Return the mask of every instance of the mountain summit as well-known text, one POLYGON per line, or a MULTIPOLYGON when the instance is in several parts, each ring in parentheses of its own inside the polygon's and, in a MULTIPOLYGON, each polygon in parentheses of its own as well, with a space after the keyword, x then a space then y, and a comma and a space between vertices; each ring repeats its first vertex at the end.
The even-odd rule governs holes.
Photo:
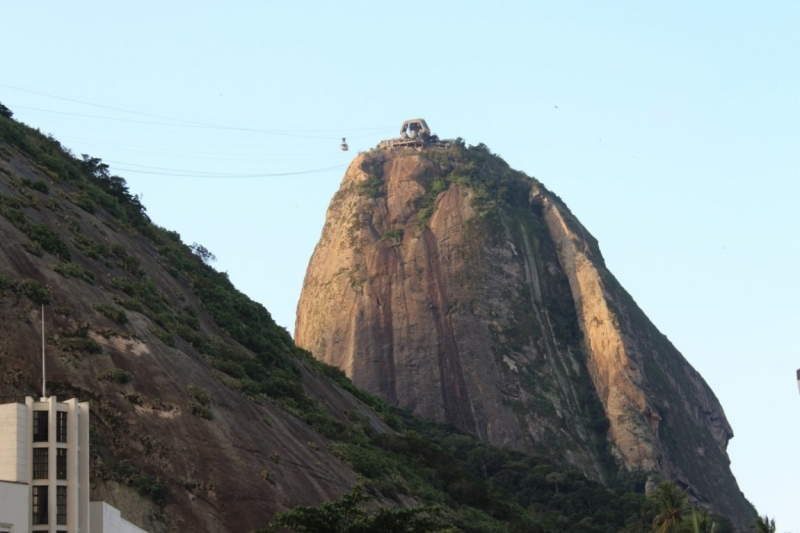
POLYGON ((388 146, 358 155, 349 167, 329 207, 323 233, 310 261, 297 311, 295 342, 325 362, 342 368, 357 386, 428 418, 453 425, 495 445, 551 457, 580 469, 586 476, 607 484, 655 482, 666 478, 689 488, 694 501, 747 527, 754 514, 731 473, 726 448, 733 432, 713 391, 664 335, 660 333, 607 269, 597 242, 559 198, 538 181, 512 169, 483 145, 468 147, 459 141, 418 150, 388 146))

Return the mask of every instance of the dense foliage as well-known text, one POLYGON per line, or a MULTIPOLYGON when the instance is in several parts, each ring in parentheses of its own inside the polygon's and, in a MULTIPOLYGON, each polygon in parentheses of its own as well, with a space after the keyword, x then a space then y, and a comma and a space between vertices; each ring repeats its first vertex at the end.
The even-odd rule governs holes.
POLYGON ((298 533, 446 533, 456 531, 440 519, 440 509, 433 507, 419 506, 411 508, 391 509, 383 507, 371 512, 358 505, 372 499, 363 494, 362 487, 356 487, 353 491, 342 496, 339 500, 324 504, 318 508, 303 506, 299 506, 291 511, 277 515, 275 525, 261 533, 266 533, 282 528, 298 533))
POLYGON ((437 164, 440 170, 436 175, 424 174, 416 177, 429 193, 422 201, 419 219, 424 220, 432 215, 433 202, 438 194, 448 188, 450 184, 465 186, 472 192, 472 204, 481 219, 499 220, 500 212, 499 207, 512 206, 527 206, 531 185, 535 180, 521 172, 514 170, 501 158, 493 153, 482 143, 474 146, 466 146, 460 142, 455 142, 445 148, 426 151, 423 156, 437 164))
MULTIPOLYGON (((282 529, 298 533, 356 532, 363 533, 413 533, 458 531, 440 520, 441 507, 416 506, 399 509, 380 508, 370 513, 358 505, 370 499, 363 496, 362 487, 357 487, 352 493, 346 494, 337 501, 324 504, 318 508, 302 506, 276 516, 275 524, 261 533, 267 533, 282 529)), ((707 511, 697 509, 689 504, 686 491, 682 491, 670 482, 664 482, 646 500, 646 507, 651 512, 653 533, 732 533, 733 529, 729 521, 723 518, 711 516, 707 511)), ((755 532, 775 533, 775 521, 766 517, 759 517, 753 525, 755 532)), ((531 523, 520 526, 512 526, 511 531, 561 531, 558 525, 543 528, 540 524, 531 523)), ((638 525, 630 525, 618 531, 644 531, 638 525)), ((581 531, 582 527, 572 525, 566 531, 581 531)), ((563 478, 557 481, 563 483, 563 478)))
POLYGON ((727 519, 710 515, 707 511, 695 508, 689 503, 688 494, 688 489, 681 491, 679 487, 670 482, 664 482, 657 487, 647 499, 646 508, 653 517, 652 522, 652 531, 656 533, 733 533, 733 527, 727 519))

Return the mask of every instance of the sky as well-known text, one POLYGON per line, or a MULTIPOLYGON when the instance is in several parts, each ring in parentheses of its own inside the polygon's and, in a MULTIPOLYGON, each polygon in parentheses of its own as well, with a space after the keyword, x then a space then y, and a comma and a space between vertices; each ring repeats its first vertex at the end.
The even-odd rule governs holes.
POLYGON ((326 209, 353 155, 397 134, 404 119, 424 117, 438 136, 485 143, 513 167, 534 176, 559 195, 599 241, 607 265, 660 330, 666 334, 715 391, 736 434, 728 449, 740 488, 761 513, 777 517, 778 531, 800 531, 800 465, 796 453, 800 436, 800 398, 797 385, 800 284, 797 230, 800 226, 800 4, 793 2, 475 2, 222 2, 177 0, 170 2, 5 2, 0 33, 0 101, 15 113, 15 118, 54 136, 76 153, 100 157, 141 196, 154 222, 210 249, 238 288, 267 307, 277 322, 291 331, 305 269, 323 226, 326 209), (344 136, 351 151, 338 150, 344 136))

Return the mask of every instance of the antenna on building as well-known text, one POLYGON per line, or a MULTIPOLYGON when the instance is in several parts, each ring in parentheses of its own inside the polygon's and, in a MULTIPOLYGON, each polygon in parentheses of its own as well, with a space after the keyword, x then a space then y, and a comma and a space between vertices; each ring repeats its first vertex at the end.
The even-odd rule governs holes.
POLYGON ((45 333, 44 310, 44 304, 41 305, 42 337, 42 399, 46 398, 46 382, 45 378, 46 374, 45 370, 45 333))

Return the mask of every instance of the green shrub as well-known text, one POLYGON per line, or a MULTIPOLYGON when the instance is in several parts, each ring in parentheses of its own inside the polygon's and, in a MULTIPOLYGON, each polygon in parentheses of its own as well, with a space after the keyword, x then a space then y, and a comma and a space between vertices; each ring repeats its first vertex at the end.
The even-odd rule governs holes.
POLYGON ((210 395, 203 389, 194 385, 187 386, 187 391, 189 395, 193 400, 187 406, 189 413, 208 420, 213 420, 213 412, 210 407, 211 399, 210 395))
POLYGON ((74 203, 79 207, 88 213, 94 214, 96 210, 96 206, 94 201, 86 195, 83 194, 74 199, 74 203))
POLYGON ((380 178, 374 177, 370 177, 360 184, 360 189, 363 194, 370 198, 378 198, 385 195, 385 191, 383 182, 380 178))
POLYGON ((348 462, 356 472, 368 478, 376 479, 385 475, 393 465, 387 460, 387 456, 381 450, 370 447, 364 447, 342 443, 334 443, 329 446, 332 453, 339 458, 348 462))
POLYGON ((163 504, 166 498, 167 491, 164 481, 159 478, 147 475, 140 474, 131 478, 131 484, 137 491, 141 495, 149 498, 158 504, 163 504))
POLYGON ((119 304, 126 309, 140 313, 144 314, 144 308, 140 301, 135 298, 116 298, 115 296, 114 300, 119 304))
POLYGON ((207 406, 194 401, 187 404, 187 409, 190 414, 194 415, 207 420, 213 420, 214 416, 213 411, 207 406))
POLYGON ((112 305, 97 303, 93 305, 94 309, 99 312, 107 318, 119 324, 124 324, 128 322, 127 316, 124 310, 118 308, 112 305))
POLYGON ((436 178, 432 181, 431 188, 431 193, 437 195, 446 190, 448 186, 443 179, 436 178))
POLYGON ((16 227, 22 231, 27 233, 28 227, 28 221, 27 217, 24 212, 18 209, 14 208, 3 207, 3 209, 0 209, 0 213, 12 223, 16 227))
POLYGON ((240 363, 232 361, 215 359, 211 358, 211 366, 216 369, 232 377, 239 379, 245 379, 248 377, 247 373, 240 363))
POLYGON ((25 250, 32 255, 39 257, 43 256, 43 250, 40 244, 32 241, 27 241, 22 244, 22 246, 25 250))
POLYGON ((112 370, 102 372, 98 375, 98 379, 115 382, 121 384, 125 384, 131 382, 134 376, 129 372, 119 369, 114 369, 112 370))
POLYGON ((73 338, 65 339, 59 342, 59 345, 63 351, 68 352, 77 353, 98 354, 102 353, 102 346, 92 338, 88 337, 84 338, 73 338))
POLYGON ((51 253, 66 262, 70 262, 72 258, 71 253, 67 245, 56 232, 42 224, 34 223, 29 225, 26 233, 31 240, 38 243, 44 250, 51 253))
POLYGON ((109 247, 105 245, 96 242, 82 234, 79 234, 72 240, 76 247, 88 257, 97 260, 101 260, 107 257, 110 253, 109 247))
POLYGON ((89 332, 90 324, 84 323, 77 326, 73 329, 62 329, 60 333, 63 338, 58 343, 59 347, 66 352, 75 353, 98 354, 103 352, 102 347, 99 343, 89 336, 89 332))
POLYGON ((189 314, 185 312, 181 312, 177 317, 177 321, 182 324, 194 330, 199 330, 199 321, 197 317, 189 314))
POLYGON ((33 302, 39 305, 47 304, 51 302, 50 291, 35 280, 24 280, 20 286, 21 292, 33 302))
POLYGON ((122 460, 114 457, 111 457, 101 463, 98 469, 103 479, 111 479, 133 488, 142 496, 149 498, 156 504, 161 505, 165 503, 167 492, 165 482, 159 478, 142 473, 140 469, 130 460, 126 459, 122 460))
POLYGON ((364 157, 360 165, 360 169, 366 174, 379 179, 383 178, 384 171, 385 156, 379 152, 373 152, 364 157))
POLYGON ((73 277, 84 280, 90 283, 94 282, 95 275, 93 271, 88 270, 72 262, 68 262, 57 265, 53 268, 54 271, 65 277, 73 277))
POLYGON ((161 312, 151 316, 151 319, 157 324, 166 330, 172 329, 175 323, 173 317, 169 313, 165 312, 161 312))
POLYGON ((42 181, 29 181, 25 184, 29 187, 44 194, 49 194, 50 190, 46 182, 42 181))
POLYGON ((155 313, 166 313, 168 317, 162 317, 162 321, 170 325, 175 321, 168 314, 169 309, 164 297, 152 280, 140 281, 136 281, 126 277, 125 276, 111 278, 111 286, 122 291, 128 295, 137 299, 155 313))
POLYGON ((383 169, 385 158, 381 153, 377 152, 364 158, 361 163, 360 168, 368 177, 358 185, 361 193, 371 198, 377 198, 385 195, 385 188, 383 178, 383 169))
POLYGON ((211 399, 210 395, 203 389, 197 386, 193 385, 187 385, 187 392, 191 398, 201 405, 206 406, 210 405, 211 399))
POLYGON ((237 389, 243 394, 247 396, 252 399, 258 398, 263 392, 261 384, 257 382, 250 379, 245 378, 236 380, 237 389))
POLYGON ((140 261, 135 257, 129 253, 127 251, 122 245, 116 244, 111 244, 111 253, 115 260, 115 265, 133 274, 138 277, 144 277, 145 274, 140 265, 140 261))
POLYGON ((177 334, 195 348, 202 353, 208 353, 209 349, 208 342, 204 336, 193 329, 183 324, 178 324, 175 329, 177 334))
POLYGON ((149 328, 149 331, 153 334, 166 345, 170 347, 175 347, 176 345, 175 339, 173 335, 167 332, 159 330, 158 328, 153 328, 149 328))
POLYGON ((402 242, 403 236, 403 230, 400 228, 393 228, 386 231, 382 236, 380 240, 383 241, 393 241, 396 243, 402 242))

